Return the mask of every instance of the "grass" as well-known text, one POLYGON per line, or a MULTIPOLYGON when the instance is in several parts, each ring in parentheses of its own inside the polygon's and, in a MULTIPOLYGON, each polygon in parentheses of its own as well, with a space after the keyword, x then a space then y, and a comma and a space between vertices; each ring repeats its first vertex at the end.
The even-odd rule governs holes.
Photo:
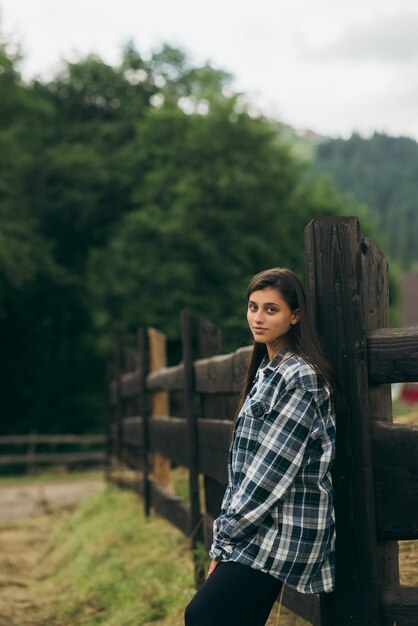
POLYGON ((401 400, 396 400, 398 401, 393 402, 393 412, 394 422, 398 423, 411 424, 418 424, 418 404, 414 404, 402 402, 401 400))
POLYGON ((94 495, 78 507, 70 517, 59 523, 51 538, 39 572, 41 579, 38 583, 39 593, 54 599, 44 609, 44 624, 90 626, 134 626, 180 624, 185 606, 194 594, 193 579, 193 569, 189 543, 178 530, 154 514, 147 520, 144 515, 140 500, 132 493, 108 487, 105 491, 94 495))
MULTIPOLYGON (((154 513, 148 520, 144 517, 142 501, 133 493, 110 486, 103 491, 91 496, 72 513, 55 521, 54 528, 36 568, 36 581, 30 585, 32 599, 36 599, 31 624, 52 626, 184 626, 184 608, 195 593, 190 541, 179 531, 154 513)), ((280 626, 304 626, 306 622, 281 607, 280 626)), ((275 606, 267 626, 275 626, 277 610, 275 606)), ((205 553, 205 567, 210 563, 205 553)))
POLYGON ((190 493, 189 486, 189 470, 184 467, 178 467, 170 471, 170 476, 174 493, 181 498, 182 501, 186 503, 190 502, 189 493, 190 493))

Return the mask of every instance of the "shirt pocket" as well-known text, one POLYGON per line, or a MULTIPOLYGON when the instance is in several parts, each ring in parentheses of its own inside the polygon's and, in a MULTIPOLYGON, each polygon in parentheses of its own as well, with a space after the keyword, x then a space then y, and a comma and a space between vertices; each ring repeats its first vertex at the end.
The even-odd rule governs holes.
POLYGON ((243 406, 240 415, 240 423, 236 433, 237 439, 237 448, 241 451, 254 451, 258 444, 258 436, 264 421, 265 416, 267 412, 267 408, 264 403, 259 400, 253 400, 249 397, 243 406))

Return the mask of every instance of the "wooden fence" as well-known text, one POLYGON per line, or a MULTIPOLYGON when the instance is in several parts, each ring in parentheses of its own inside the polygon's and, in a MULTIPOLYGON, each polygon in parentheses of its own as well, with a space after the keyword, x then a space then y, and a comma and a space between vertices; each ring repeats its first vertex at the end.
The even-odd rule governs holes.
POLYGON ((104 445, 106 441, 105 435, 43 434, 33 433, 23 435, 6 435, 0 436, 0 448, 11 449, 13 450, 5 454, 0 454, 0 466, 15 466, 22 465, 26 466, 28 471, 33 469, 38 465, 44 464, 69 465, 91 463, 105 463, 105 456, 104 445), (92 449, 66 452, 56 450, 57 446, 61 448, 64 444, 65 448, 74 446, 92 449), (26 452, 21 452, 21 448, 26 448, 26 452), (40 446, 43 451, 38 451, 40 446))
MULTIPOLYGON (((416 626, 418 622, 418 588, 399 586, 398 540, 418 539, 418 427, 392 423, 390 383, 418 380, 418 328, 388 329, 388 267, 383 255, 374 243, 361 235, 357 218, 316 218, 305 228, 306 289, 310 309, 338 377, 340 389, 345 400, 337 415, 337 451, 332 473, 335 491, 336 529, 336 587, 333 593, 305 595, 285 587, 283 604, 315 626, 416 626)), ((137 349, 121 348, 117 362, 108 370, 108 403, 109 409, 107 451, 109 463, 118 461, 143 472, 133 487, 143 495, 146 513, 152 507, 192 538, 192 546, 202 543, 208 548, 212 539, 212 521, 217 516, 227 480, 226 472, 231 420, 249 357, 249 348, 242 348, 231 354, 221 354, 220 331, 202 317, 194 321, 187 310, 182 315, 183 359, 179 365, 167 368, 164 353, 165 337, 154 329, 138 330, 137 349), (189 468, 190 505, 186 506, 169 488, 168 461, 189 468), (192 332, 197 327, 199 358, 192 360, 192 332), (199 476, 203 477, 205 490, 199 489, 199 476)), ((197 581, 202 579, 202 572, 196 570, 197 581)))

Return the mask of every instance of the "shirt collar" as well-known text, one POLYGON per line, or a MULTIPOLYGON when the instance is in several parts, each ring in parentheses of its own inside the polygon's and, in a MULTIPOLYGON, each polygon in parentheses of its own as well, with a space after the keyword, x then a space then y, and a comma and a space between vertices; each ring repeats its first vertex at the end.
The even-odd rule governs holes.
POLYGON ((276 370, 283 359, 287 356, 291 356, 292 352, 286 348, 283 348, 270 362, 269 359, 268 354, 265 355, 260 365, 260 368, 263 368, 266 373, 267 370, 272 371, 276 370))

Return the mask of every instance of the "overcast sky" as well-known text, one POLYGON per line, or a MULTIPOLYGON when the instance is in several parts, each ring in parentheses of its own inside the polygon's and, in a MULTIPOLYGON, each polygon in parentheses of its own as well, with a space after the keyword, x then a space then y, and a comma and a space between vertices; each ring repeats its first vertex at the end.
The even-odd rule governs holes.
POLYGON ((140 52, 145 57, 165 42, 182 47, 196 64, 208 62, 235 75, 235 89, 246 91, 262 111, 300 129, 308 128, 325 135, 349 137, 354 130, 366 136, 375 130, 394 135, 408 135, 418 140, 418 0, 248 0, 212 0, 208 2, 193 0, 45 0, 0 0, 2 34, 6 39, 21 42, 25 56, 23 72, 26 79, 38 74, 49 78, 59 67, 60 58, 74 60, 90 52, 98 53, 107 63, 118 63, 122 45, 132 38, 140 52))

